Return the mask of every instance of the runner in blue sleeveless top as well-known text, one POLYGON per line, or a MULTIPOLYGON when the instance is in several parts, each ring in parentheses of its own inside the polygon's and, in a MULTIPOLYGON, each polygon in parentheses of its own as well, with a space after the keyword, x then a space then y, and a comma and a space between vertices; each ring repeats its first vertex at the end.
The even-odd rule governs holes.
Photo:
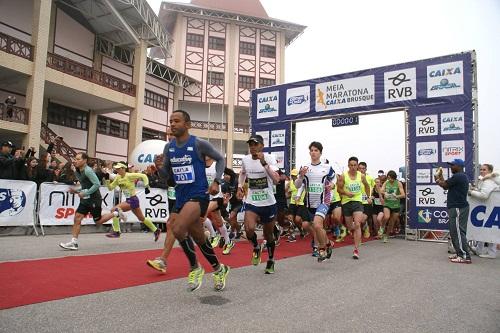
POLYGON ((177 214, 176 218, 171 220, 171 227, 174 234, 188 258, 191 268, 188 278, 189 289, 194 292, 202 285, 204 270, 198 262, 196 256, 193 242, 191 238, 197 243, 203 254, 214 270, 213 278, 215 290, 220 291, 224 289, 229 267, 220 263, 209 241, 206 237, 199 217, 205 216, 209 201, 209 193, 213 195, 218 194, 224 167, 224 157, 208 142, 189 134, 190 122, 190 116, 185 110, 175 110, 170 117, 170 128, 175 138, 164 146, 164 156, 165 160, 162 171, 168 179, 173 179, 176 184, 176 202, 175 207, 177 214), (205 171, 205 156, 212 158, 216 163, 216 176, 209 188, 205 171))

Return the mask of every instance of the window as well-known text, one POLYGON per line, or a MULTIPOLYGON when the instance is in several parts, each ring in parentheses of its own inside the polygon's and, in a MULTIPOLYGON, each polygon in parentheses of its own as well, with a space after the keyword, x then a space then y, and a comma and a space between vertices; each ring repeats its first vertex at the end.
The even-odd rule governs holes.
POLYGON ((61 105, 49 102, 48 107, 48 122, 54 124, 84 130, 88 130, 88 113, 84 111, 61 105))
POLYGON ((166 133, 164 132, 159 131, 143 127, 142 137, 142 141, 151 140, 155 140, 153 139, 160 140, 166 140, 166 133))
POLYGON ((244 42, 240 41, 240 53, 243 54, 250 55, 254 55, 256 54, 256 50, 255 43, 244 42))
POLYGON ((208 72, 207 75, 208 80, 208 84, 212 85, 216 85, 223 86, 224 84, 224 73, 216 72, 208 72))
POLYGON ((161 110, 167 111, 168 100, 167 97, 163 96, 151 91, 145 89, 144 104, 161 110))
POLYGON ((98 116, 97 123, 97 131, 98 133, 117 137, 127 139, 128 135, 129 124, 125 122, 110 118, 102 116, 98 116))
POLYGON ((190 46, 202 48, 204 47, 204 36, 202 35, 190 33, 187 33, 186 40, 187 46, 190 46))
POLYGON ((208 41, 208 45, 209 49, 220 50, 225 50, 225 39, 221 38, 213 37, 209 37, 208 41))
POLYGON ((255 88, 255 77, 245 76, 240 75, 239 78, 238 83, 239 81, 239 88, 248 89, 250 90, 255 88))
POLYGON ((264 45, 262 44, 260 48, 260 56, 263 57, 275 58, 276 54, 276 51, 275 46, 264 45))
POLYGON ((275 85, 275 81, 274 79, 260 78, 260 83, 259 87, 263 87, 275 85))

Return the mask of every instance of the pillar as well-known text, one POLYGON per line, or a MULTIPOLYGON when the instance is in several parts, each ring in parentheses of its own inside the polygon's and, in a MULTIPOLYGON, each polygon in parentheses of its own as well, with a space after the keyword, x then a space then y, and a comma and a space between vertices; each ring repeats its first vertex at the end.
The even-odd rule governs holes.
POLYGON ((96 149, 97 127, 97 122, 98 114, 94 111, 90 110, 89 112, 88 123, 87 144, 87 154, 92 157, 96 157, 96 149))
POLYGON ((233 23, 229 25, 228 33, 229 49, 229 55, 227 64, 228 68, 227 73, 228 73, 227 88, 226 94, 228 97, 227 122, 227 130, 226 153, 226 159, 227 167, 232 169, 233 167, 234 135, 234 119, 235 97, 239 95, 236 88, 235 79, 236 72, 235 69, 235 56, 238 54, 236 42, 237 38, 236 31, 236 27, 233 23))
POLYGON ((134 52, 133 84, 135 85, 136 91, 135 108, 130 111, 129 120, 128 154, 130 156, 134 148, 142 142, 143 115, 144 97, 145 91, 146 69, 147 51, 145 42, 143 40, 136 48, 134 52))

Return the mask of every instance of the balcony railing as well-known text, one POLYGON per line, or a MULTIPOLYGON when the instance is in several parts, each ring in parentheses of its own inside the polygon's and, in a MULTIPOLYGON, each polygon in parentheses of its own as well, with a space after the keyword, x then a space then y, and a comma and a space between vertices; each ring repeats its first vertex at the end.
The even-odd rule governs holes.
POLYGON ((12 54, 22 57, 31 61, 33 60, 33 47, 28 43, 13 37, 0 32, 0 50, 12 54))
POLYGON ((0 103, 0 120, 8 121, 13 122, 24 124, 28 124, 28 116, 29 114, 28 109, 20 107, 14 106, 10 107, 3 103, 0 103))
POLYGON ((91 82, 111 89, 123 93, 133 96, 135 96, 135 85, 106 73, 95 70, 93 68, 56 54, 48 53, 47 60, 47 66, 54 69, 65 73, 91 82))
MULTIPOLYGON (((227 131, 227 124, 225 123, 210 122, 205 121, 191 120, 191 127, 197 129, 208 130, 210 126, 210 130, 225 131, 227 131)), ((249 126, 247 125, 241 125, 235 124, 234 127, 234 133, 249 133, 249 126)))

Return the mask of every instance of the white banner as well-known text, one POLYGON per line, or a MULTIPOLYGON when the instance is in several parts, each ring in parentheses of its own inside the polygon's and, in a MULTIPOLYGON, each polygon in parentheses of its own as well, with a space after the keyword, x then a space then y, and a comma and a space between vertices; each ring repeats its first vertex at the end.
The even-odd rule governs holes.
POLYGON ((356 107, 374 105, 375 103, 375 96, 374 75, 360 77, 320 83, 316 84, 316 112, 356 107))
MULTIPOLYGON (((77 194, 73 194, 69 192, 71 186, 63 184, 51 183, 42 183, 40 187, 39 206, 39 219, 41 225, 72 225, 73 223, 75 213, 80 202, 80 198, 77 194)), ((109 191, 104 185, 99 188, 102 198, 102 214, 109 213, 114 205, 114 191, 109 191)), ((82 224, 94 224, 92 216, 88 215, 83 219, 82 224)))
POLYGON ((37 188, 36 183, 30 181, 10 180, 0 179, 0 226, 10 226, 33 225, 35 217, 34 214, 37 188))
POLYGON ((467 228, 467 239, 498 244, 500 243, 500 191, 496 191, 491 193, 487 201, 482 201, 469 197, 470 210, 467 228))
MULTIPOLYGON (((168 207, 168 196, 167 189, 155 188, 151 188, 149 194, 145 194, 144 188, 139 188, 136 190, 136 194, 139 199, 141 209, 145 217, 151 218, 153 222, 166 222, 168 218, 169 214, 168 207)), ((139 222, 136 216, 130 211, 126 213, 127 218, 127 222, 139 222)), ((122 200, 125 200, 124 196, 122 196, 122 200)))

